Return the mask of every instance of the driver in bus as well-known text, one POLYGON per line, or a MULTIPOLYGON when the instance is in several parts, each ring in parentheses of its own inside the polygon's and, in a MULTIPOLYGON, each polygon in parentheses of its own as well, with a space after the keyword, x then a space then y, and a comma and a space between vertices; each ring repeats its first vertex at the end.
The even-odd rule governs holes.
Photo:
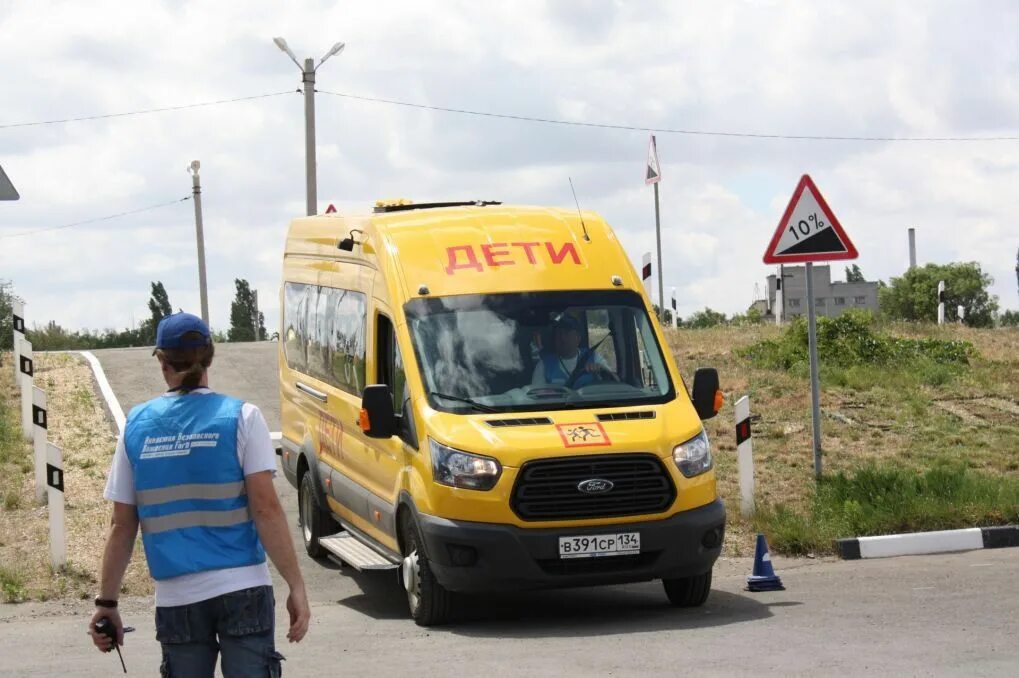
MULTIPOLYGON (((541 350, 532 375, 531 387, 540 387, 554 385, 565 386, 577 389, 591 384, 600 379, 618 380, 603 357, 596 353, 595 349, 581 347, 581 325, 579 320, 565 312, 553 324, 554 348, 550 351, 541 350)), ((540 334, 534 338, 540 350, 541 348, 540 334)))

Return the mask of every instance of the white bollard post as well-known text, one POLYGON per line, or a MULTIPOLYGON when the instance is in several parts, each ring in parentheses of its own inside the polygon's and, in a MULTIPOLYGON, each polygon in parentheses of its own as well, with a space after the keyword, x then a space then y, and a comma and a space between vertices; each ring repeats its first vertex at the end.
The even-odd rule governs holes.
POLYGON ((25 340, 24 319, 24 306, 22 302, 14 301, 12 304, 12 320, 13 338, 12 349, 15 386, 20 389, 20 340, 25 340))
POLYGON ((777 325, 781 325, 784 320, 784 266, 780 266, 778 276, 776 280, 776 296, 773 311, 777 325))
POLYGON ((19 361, 20 365, 21 402, 22 406, 22 426, 25 439, 31 441, 34 433, 34 428, 32 422, 32 410, 34 379, 34 363, 31 343, 26 340, 21 340, 19 361))
POLYGON ((749 518, 753 516, 755 511, 754 494, 754 473, 750 416, 750 402, 748 396, 744 396, 736 402, 734 407, 735 413, 739 481, 741 498, 741 513, 744 518, 749 518))
POLYGON ((965 324, 965 307, 962 305, 957 305, 957 315, 959 324, 965 324))
POLYGON ((36 501, 41 505, 45 504, 47 499, 47 477, 46 473, 47 455, 47 429, 48 425, 47 416, 47 401, 45 392, 37 387, 33 387, 32 421, 33 425, 35 477, 35 489, 36 501))
POLYGON ((50 443, 47 447, 47 454, 48 460, 46 473, 48 488, 48 504, 51 562, 54 568, 62 568, 66 563, 65 527, 64 504, 64 475, 61 449, 50 443))
POLYGON ((945 321, 945 281, 939 281, 937 289, 938 296, 937 325, 943 325, 945 321))

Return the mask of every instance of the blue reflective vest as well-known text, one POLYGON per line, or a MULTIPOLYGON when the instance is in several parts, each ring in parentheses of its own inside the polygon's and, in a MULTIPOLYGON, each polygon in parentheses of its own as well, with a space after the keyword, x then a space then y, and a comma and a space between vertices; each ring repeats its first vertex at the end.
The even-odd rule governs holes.
MULTIPOLYGON (((560 357, 554 352, 542 354, 545 380, 547 384, 564 384, 569 380, 570 374, 566 370, 560 357)), ((589 372, 583 371, 585 366, 592 356, 590 349, 586 349, 579 352, 576 368, 582 370, 572 384, 572 388, 580 388, 594 382, 594 375, 589 372)))
POLYGON ((237 433, 242 401, 222 395, 209 393, 156 398, 133 409, 127 419, 124 436, 127 455, 133 470, 137 507, 148 566, 154 579, 161 580, 204 571, 246 566, 265 562, 265 554, 249 511, 243 472, 237 456, 237 433))

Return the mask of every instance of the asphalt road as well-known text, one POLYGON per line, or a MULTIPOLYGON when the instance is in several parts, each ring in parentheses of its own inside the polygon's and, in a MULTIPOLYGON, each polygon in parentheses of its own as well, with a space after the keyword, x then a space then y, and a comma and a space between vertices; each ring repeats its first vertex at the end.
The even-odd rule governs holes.
MULTIPOLYGON (((788 590, 754 595, 741 590, 752 563, 746 559, 722 560, 716 567, 714 589, 704 608, 677 611, 668 606, 660 584, 653 582, 623 586, 482 597, 468 600, 455 622, 443 628, 421 629, 407 618, 405 600, 393 573, 361 574, 307 558, 299 545, 296 524, 296 494, 280 476, 276 484, 289 516, 314 610, 311 631, 301 645, 283 647, 285 675, 307 676, 326 673, 347 676, 401 675, 468 676, 886 675, 1019 676, 1019 594, 1019 549, 853 562, 775 558, 776 567, 788 590)), ((0 605, 0 675, 109 676, 121 672, 116 657, 100 655, 83 632, 92 607, 87 601, 0 605)), ((278 422, 273 345, 225 346, 212 372, 213 386, 253 401, 278 422), (251 374, 233 374, 233 364, 251 374)), ((96 352, 125 408, 159 392, 158 374, 145 351, 96 352)), ((154 638, 152 598, 131 598, 122 602, 126 622, 137 627, 124 650, 129 671, 135 675, 156 675, 160 649, 154 638)), ((277 583, 278 620, 283 621, 285 587, 277 583)))

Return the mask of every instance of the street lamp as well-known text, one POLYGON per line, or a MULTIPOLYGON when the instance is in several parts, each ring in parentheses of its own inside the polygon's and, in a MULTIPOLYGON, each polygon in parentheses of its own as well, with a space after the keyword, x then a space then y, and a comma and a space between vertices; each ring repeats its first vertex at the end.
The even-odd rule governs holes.
POLYGON ((304 89, 305 113, 306 181, 306 211, 309 216, 317 213, 317 192, 314 95, 315 91, 315 72, 327 60, 332 56, 341 53, 345 47, 345 43, 338 42, 315 64, 313 59, 309 58, 304 60, 302 65, 288 45, 285 39, 281 37, 274 37, 273 41, 279 49, 285 53, 301 70, 304 89))
POLYGON ((201 314, 203 321, 208 325, 209 319, 204 239, 201 200, 201 189, 199 172, 201 163, 197 160, 193 160, 186 169, 192 177, 193 187, 193 199, 195 210, 196 235, 198 256, 201 314))

